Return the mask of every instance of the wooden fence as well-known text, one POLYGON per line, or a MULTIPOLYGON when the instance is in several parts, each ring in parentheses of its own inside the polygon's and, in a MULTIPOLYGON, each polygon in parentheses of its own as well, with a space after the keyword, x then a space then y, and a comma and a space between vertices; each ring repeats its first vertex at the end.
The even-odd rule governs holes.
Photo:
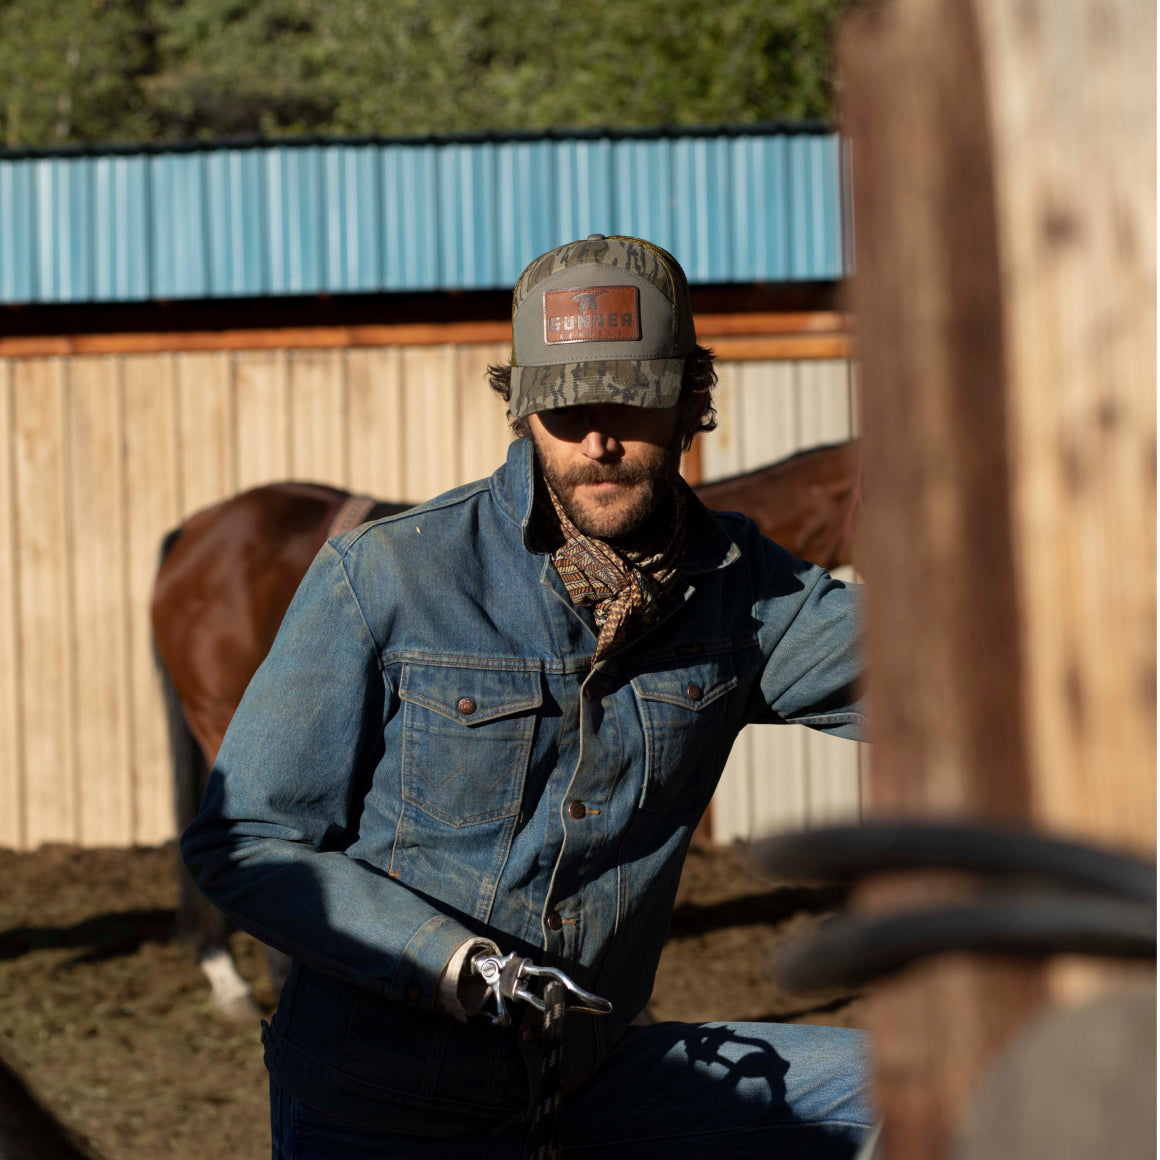
MULTIPOLYGON (((42 340, 39 349, 0 342, 0 846, 29 850, 47 842, 118 846, 156 843, 174 836, 167 738, 149 636, 148 607, 161 537, 189 513, 240 489, 290 477, 337 484, 385 498, 417 501, 494 470, 509 439, 502 406, 481 382, 486 365, 508 355, 501 341, 433 342, 424 334, 413 345, 347 345, 349 334, 325 341, 307 336, 299 346, 240 341, 241 349, 146 350, 140 353, 71 340, 42 340)), ((786 345, 726 336, 722 341, 721 429, 702 446, 702 472, 708 479, 767 462, 800 446, 847 437, 853 422, 848 370, 843 355, 845 338, 786 345)), ((845 811, 858 809, 857 752, 848 746, 844 768, 799 741, 784 740, 768 752, 741 744, 716 811, 723 838, 809 817, 808 762, 823 770, 821 806, 837 797, 845 811), (780 789, 759 790, 759 763, 781 763, 780 789)))
MULTIPOLYGON (((1056 0, 1049 4, 978 0, 936 6, 924 0, 895 0, 854 10, 837 50, 853 157, 874 161, 851 169, 865 422, 867 645, 873 684, 871 811, 1004 822, 1156 856, 1156 6, 1127 0, 1056 0)), ((1127 1056, 1113 1029, 1134 989, 1155 995, 1155 964, 945 954, 867 990, 884 1158, 905 1160, 1156 1155, 1155 1104, 1141 1116, 1124 1076, 1155 1085, 1155 1046, 1127 1056), (1074 1008, 1103 993, 1107 1007, 1087 1007, 1088 1024, 1033 1059, 1028 1034, 1044 1044, 1074 1008)), ((942 907, 973 889, 939 875, 886 875, 861 887, 854 904, 871 916, 942 907)), ((1024 924, 1049 948, 1045 906, 1024 924)))

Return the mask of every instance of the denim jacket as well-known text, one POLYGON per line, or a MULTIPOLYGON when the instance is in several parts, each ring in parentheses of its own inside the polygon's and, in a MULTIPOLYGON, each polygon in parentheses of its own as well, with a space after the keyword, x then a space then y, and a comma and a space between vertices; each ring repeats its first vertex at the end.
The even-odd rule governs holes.
POLYGON ((534 460, 529 440, 517 440, 494 475, 328 542, 310 568, 225 737, 200 813, 183 837, 182 854, 203 891, 239 925, 295 959, 272 1026, 265 1034, 267 1065, 282 1088, 326 1112, 393 1131, 452 1136, 518 1115, 527 1107, 535 1032, 530 1019, 501 1030, 479 1016, 461 1024, 435 1009, 436 980, 457 947, 473 934, 567 971, 580 985, 613 1001, 610 1016, 568 1015, 565 1033, 564 1082, 581 1082, 649 998, 684 856, 739 730, 749 722, 797 722, 851 738, 859 733, 859 593, 767 541, 743 515, 711 513, 689 494, 685 565, 655 622, 595 666, 593 616, 572 604, 547 552, 530 538, 534 460))

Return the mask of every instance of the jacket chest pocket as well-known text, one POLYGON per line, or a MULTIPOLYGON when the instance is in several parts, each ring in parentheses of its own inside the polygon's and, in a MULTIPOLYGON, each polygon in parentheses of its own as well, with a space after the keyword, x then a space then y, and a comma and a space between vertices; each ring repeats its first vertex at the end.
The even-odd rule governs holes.
POLYGON ((731 657, 727 655, 680 668, 639 674, 632 681, 641 709, 646 734, 647 772, 641 808, 658 813, 671 813, 693 803, 706 803, 714 788, 724 757, 721 745, 730 693, 739 683, 731 657))
POLYGON ((443 823, 456 826, 476 824, 518 814, 535 729, 536 713, 542 703, 542 684, 539 672, 477 669, 470 667, 407 664, 402 669, 399 696, 404 704, 402 772, 403 800, 443 823))

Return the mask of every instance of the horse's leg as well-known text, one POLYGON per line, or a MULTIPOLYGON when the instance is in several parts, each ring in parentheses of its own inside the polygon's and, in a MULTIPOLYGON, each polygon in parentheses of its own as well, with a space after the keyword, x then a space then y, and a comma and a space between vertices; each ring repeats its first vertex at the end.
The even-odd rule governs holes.
POLYGON ((261 1019, 262 1013, 255 1002, 250 984, 241 975, 230 952, 228 941, 231 928, 229 922, 221 912, 207 903, 202 911, 205 924, 202 928, 197 957, 198 965, 210 984, 212 1005, 220 1014, 233 1021, 253 1024, 261 1019))
MULTIPOLYGON (((250 986, 238 972, 229 950, 230 927, 227 918, 198 890, 177 849, 178 900, 177 913, 178 938, 193 949, 199 966, 211 986, 211 1002, 214 1008, 231 1020, 254 1023, 262 1016, 253 999, 250 986)), ((209 766, 202 746, 195 737, 185 716, 177 690, 159 653, 155 647, 155 659, 163 693, 171 750, 176 828, 179 837, 196 815, 204 792, 209 766)), ((176 541, 178 533, 171 533, 162 544, 162 560, 176 541)))
MULTIPOLYGON (((229 923, 217 908, 208 903, 193 884, 192 878, 183 865, 184 876, 202 901, 203 936, 199 945, 199 963, 211 982, 215 1007, 232 1017, 249 1020, 257 1010, 253 1002, 251 989, 238 972, 228 949, 229 923), (244 999, 237 998, 244 989, 244 999), (211 916, 213 921, 212 927, 207 921, 211 916)), ((197 747, 199 753, 217 754, 232 714, 232 707, 224 715, 219 705, 216 712, 207 705, 198 717, 199 732, 203 735, 197 747)), ((276 1001, 289 974, 291 959, 287 954, 263 943, 270 985, 276 1001)), ((212 763, 207 763, 205 767, 207 773, 212 763)))

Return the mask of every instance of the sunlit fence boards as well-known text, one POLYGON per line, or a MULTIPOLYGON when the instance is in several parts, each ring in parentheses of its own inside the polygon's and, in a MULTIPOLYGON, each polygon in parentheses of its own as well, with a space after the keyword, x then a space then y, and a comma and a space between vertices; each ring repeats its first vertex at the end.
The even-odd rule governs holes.
MULTIPOLYGON (((0 358, 0 846, 25 849, 50 841, 115 846, 163 841, 174 834, 167 737, 150 644, 148 606, 162 536, 187 514, 246 487, 289 477, 329 482, 385 498, 417 501, 490 472, 502 460, 509 437, 501 405, 482 382, 485 365, 508 354, 503 344, 440 345, 0 358)), ((705 476, 721 476, 767 462, 803 446, 844 438, 852 427, 850 384, 843 360, 722 363, 720 430, 704 441, 702 463, 705 476)), ((791 727, 758 727, 743 734, 714 807, 715 838, 723 840, 858 809, 857 748, 791 727)))
POLYGON ((167 739, 150 644, 148 607, 161 539, 185 515, 247 486, 290 477, 334 483, 387 498, 418 500, 494 469, 509 439, 501 406, 482 384, 483 367, 504 352, 496 346, 443 346, 293 351, 289 350, 0 359, 0 845, 27 849, 49 841, 111 846, 160 841, 173 835, 167 739))
POLYGON ((506 138, 221 145, 165 150, 56 154, 0 154, 0 304, 132 301, 510 288, 527 262, 548 248, 593 232, 635 234, 672 250, 694 284, 835 280, 844 274, 839 137, 826 127, 805 125, 674 131, 668 134, 599 133, 506 138))

